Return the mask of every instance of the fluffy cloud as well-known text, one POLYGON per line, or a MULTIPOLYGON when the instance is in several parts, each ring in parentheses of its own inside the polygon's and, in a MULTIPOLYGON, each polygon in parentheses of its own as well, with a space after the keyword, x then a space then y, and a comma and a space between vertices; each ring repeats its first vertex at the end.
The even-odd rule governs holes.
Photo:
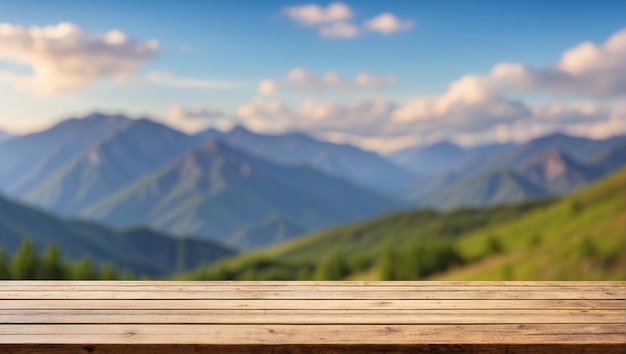
POLYGON ((113 78, 118 81, 124 81, 133 75, 139 66, 153 59, 159 48, 159 43, 155 40, 141 41, 130 38, 123 32, 114 30, 104 33, 89 34, 84 32, 77 26, 71 23, 63 23, 42 27, 34 26, 28 27, 7 23, 0 23, 0 59, 30 66, 33 71, 32 76, 21 77, 14 83, 17 89, 30 91, 39 96, 49 96, 54 94, 75 92, 105 78, 113 78))
MULTIPOLYGON (((573 134, 601 138, 626 132, 626 104, 623 104, 625 63, 615 58, 626 58, 626 30, 616 32, 603 44, 584 43, 568 50, 552 64, 542 68, 535 68, 517 63, 499 63, 485 74, 468 74, 450 83, 446 90, 439 95, 420 97, 402 102, 380 97, 364 97, 344 103, 306 99, 297 105, 289 105, 282 101, 265 98, 256 98, 238 108, 232 119, 238 123, 259 131, 276 132, 287 130, 303 130, 332 141, 352 143, 383 152, 411 145, 429 143, 444 139, 450 139, 466 144, 515 141, 522 141, 559 130, 573 134), (545 103, 532 105, 522 99, 527 93, 539 93, 545 103)), ((379 77, 364 73, 347 80, 332 72, 320 76, 312 74, 301 68, 294 68, 281 79, 261 81, 258 92, 268 94, 284 89, 312 92, 330 89, 345 90, 363 87, 379 88, 393 84, 396 79, 379 77)))
POLYGON ((607 108, 592 102, 554 102, 539 106, 533 109, 533 118, 538 121, 544 124, 588 124, 607 120, 611 113, 607 108))
POLYGON ((351 80, 344 79, 337 74, 331 71, 327 72, 321 76, 314 75, 301 68, 294 68, 287 73, 283 79, 276 80, 274 79, 265 79, 258 84, 258 89, 259 93, 268 95, 274 93, 280 89, 288 89, 302 91, 323 91, 329 89, 349 90, 352 89, 381 89, 395 84, 397 79, 393 76, 387 76, 385 77, 377 76, 367 73, 361 73, 351 80))
MULTIPOLYGON (((414 144, 429 143, 444 139, 451 139, 466 144, 514 141, 522 141, 555 131, 600 138, 626 132, 626 104, 617 104, 626 94, 626 60, 618 60, 626 57, 626 29, 614 33, 602 44, 583 43, 565 51, 562 56, 546 67, 536 68, 518 63, 497 63, 487 74, 468 74, 450 83, 445 91, 438 95, 417 97, 403 102, 377 97, 362 98, 346 103, 328 102, 309 98, 297 106, 290 106, 281 101, 257 99, 239 108, 237 121, 260 131, 275 131, 298 129, 338 142, 347 142, 382 151, 386 151, 414 144), (545 103, 532 105, 524 100, 526 94, 540 94, 545 103)), ((311 74, 300 67, 290 71, 283 79, 265 80, 259 84, 259 92, 267 94, 283 89, 313 92, 329 89, 345 90, 360 87, 382 87, 394 84, 395 79, 378 77, 364 73, 348 80, 330 71, 320 76, 311 74)))
POLYGON ((339 2, 329 4, 326 8, 313 4, 289 7, 285 9, 286 15, 292 20, 302 25, 307 26, 350 20, 353 15, 352 10, 346 4, 339 2))
POLYGON ((404 31, 408 30, 414 27, 414 21, 410 20, 401 20, 392 14, 387 12, 379 15, 371 19, 365 23, 365 28, 369 31, 378 32, 384 35, 391 34, 395 32, 404 31))
POLYGON ((392 117, 393 122, 398 123, 425 122, 434 126, 447 126, 461 128, 468 130, 480 130, 492 125, 502 123, 509 123, 532 114, 528 108, 521 102, 505 98, 492 86, 490 81, 482 77, 470 75, 465 77, 450 84, 448 90, 444 94, 434 97, 420 97, 404 105, 393 112, 392 117))
POLYGON ((555 102, 531 108, 521 103, 514 107, 512 115, 503 114, 499 115, 496 108, 481 104, 476 106, 469 112, 455 112, 425 120, 394 121, 393 118, 398 112, 409 109, 413 103, 403 104, 379 97, 363 97, 347 103, 326 102, 313 99, 305 99, 298 108, 291 107, 282 101, 257 98, 239 108, 234 118, 237 123, 246 125, 255 130, 266 132, 278 132, 288 130, 302 130, 331 141, 356 144, 366 148, 385 152, 412 145, 430 143, 445 139, 451 139, 467 144, 514 141, 522 141, 555 131, 565 131, 573 134, 597 137, 604 137, 626 132, 626 105, 608 108, 593 102, 578 101, 574 102, 555 102))
POLYGON ((189 133, 194 133, 213 125, 218 125, 226 118, 223 112, 213 107, 205 106, 199 106, 189 109, 184 108, 181 104, 171 105, 166 115, 166 123, 173 127, 189 133))
POLYGON ((611 36, 604 44, 600 45, 590 42, 583 43, 565 52, 556 66, 542 71, 541 84, 546 86, 555 91, 565 93, 573 93, 603 97, 626 95, 626 29, 622 29, 611 36))
POLYGON ((364 29, 371 32, 378 32, 386 35, 396 32, 409 30, 414 27, 414 21, 410 20, 400 20, 394 15, 388 12, 382 13, 365 22, 363 29, 351 22, 354 15, 352 9, 344 3, 338 2, 334 2, 325 7, 313 4, 298 6, 293 6, 285 8, 283 12, 289 19, 302 26, 316 28, 320 36, 324 38, 343 39, 351 39, 360 35, 364 29))
POLYGON ((180 78, 175 76, 172 72, 166 71, 152 71, 146 75, 146 82, 156 85, 195 89, 236 89, 245 86, 241 83, 229 81, 212 80, 185 78, 180 78))
POLYGON ((297 117, 293 111, 281 100, 276 100, 266 101, 260 98, 255 98, 249 102, 238 107, 234 116, 236 123, 245 125, 256 131, 271 132, 279 132, 289 129, 297 124, 297 117))
POLYGON ((572 94, 596 97, 620 97, 626 95, 626 60, 618 60, 626 57, 626 29, 613 34, 603 45, 584 43, 566 51, 558 62, 545 68, 533 68, 517 63, 502 63, 495 65, 487 75, 467 75, 451 83, 445 93, 434 97, 419 97, 406 105, 397 109, 392 115, 394 122, 401 123, 424 121, 449 122, 467 130, 474 129, 480 130, 493 125, 511 123, 519 119, 532 116, 538 116, 545 120, 554 120, 560 117, 569 117, 568 124, 580 119, 587 120, 590 115, 602 117, 607 116, 602 112, 595 110, 587 104, 568 105, 556 104, 540 108, 533 112, 522 102, 507 97, 507 93, 512 92, 525 93, 529 92, 548 91, 556 95, 572 94))

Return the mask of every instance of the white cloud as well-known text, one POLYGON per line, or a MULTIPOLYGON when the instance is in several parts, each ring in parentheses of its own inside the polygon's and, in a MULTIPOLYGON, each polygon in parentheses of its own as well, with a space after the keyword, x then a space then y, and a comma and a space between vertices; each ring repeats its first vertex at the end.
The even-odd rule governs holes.
POLYGON ((351 8, 344 3, 338 2, 334 2, 325 7, 313 4, 298 6, 293 6, 285 8, 283 12, 288 18, 301 26, 316 28, 320 36, 324 38, 337 39, 350 39, 358 37, 365 30, 385 34, 389 34, 400 31, 405 31, 414 27, 415 22, 412 20, 400 20, 394 15, 387 12, 379 14, 365 23, 363 30, 352 22, 354 14, 351 8))
MULTIPOLYGON (((269 101, 258 98, 241 108, 237 117, 240 122, 262 131, 275 131, 298 129, 339 142, 349 142, 383 151, 419 143, 431 143, 445 138, 466 144, 514 141, 523 141, 552 132, 561 131, 577 135, 601 138, 626 132, 626 105, 620 103, 626 94, 626 60, 617 60, 626 57, 626 29, 612 35, 606 42, 599 44, 584 43, 568 50, 552 64, 539 69, 518 63, 497 63, 487 74, 468 74, 450 83, 445 91, 438 95, 417 97, 402 103, 379 97, 366 97, 343 103, 306 99, 298 106, 289 106, 281 101, 269 101), (545 103, 532 105, 524 100, 524 95, 538 92, 545 103)), ((274 93, 282 89, 316 92, 329 89, 348 90, 363 87, 383 87, 395 84, 395 77, 386 78, 362 73, 351 79, 345 79, 331 71, 320 76, 312 74, 301 68, 294 68, 282 79, 269 79, 260 84, 260 93, 274 93)))
POLYGON ((350 20, 353 16, 352 11, 349 6, 344 3, 338 2, 334 2, 325 7, 320 6, 313 4, 289 7, 285 9, 285 13, 290 19, 299 24, 304 26, 308 26, 350 20))
POLYGON ((166 71, 151 71, 146 76, 146 81, 151 84, 165 86, 194 89, 217 89, 222 90, 235 89, 246 86, 242 83, 230 81, 214 80, 183 78, 176 77, 172 72, 166 71))
POLYGON ((214 107, 206 106, 197 106, 188 110, 179 104, 174 104, 169 107, 165 122, 174 128, 179 129, 188 133, 194 133, 207 128, 207 127, 219 125, 226 118, 223 112, 214 107))
POLYGON ((401 20, 391 13, 385 12, 369 20, 365 24, 365 28, 369 31, 378 32, 384 35, 391 34, 395 32, 404 31, 408 30, 414 27, 414 21, 410 20, 401 20))
POLYGON ((243 124, 256 131, 271 132, 281 132, 295 125, 297 118, 294 113, 283 101, 279 100, 266 101, 260 98, 255 98, 249 102, 238 107, 234 116, 234 118, 238 124, 243 124))
POLYGON ((589 42, 583 43, 565 52, 554 68, 547 69, 542 74, 542 84, 557 92, 572 93, 602 97, 621 96, 626 95, 626 28, 614 33, 604 44, 599 45, 589 42))
POLYGON ((320 27, 319 32, 322 37, 327 38, 331 38, 350 39, 356 37, 361 33, 358 27, 350 23, 344 22, 339 22, 331 24, 320 27))
POLYGON ((267 79, 262 81, 258 84, 258 89, 259 93, 266 95, 268 95, 272 94, 276 92, 278 88, 278 84, 275 80, 267 79))
POLYGON ((266 100, 259 98, 239 107, 234 117, 237 123, 246 125, 255 130, 266 132, 279 132, 287 130, 301 130, 332 141, 351 143, 370 149, 385 152, 416 144, 430 143, 445 139, 457 141, 469 145, 494 142, 523 141, 552 132, 559 131, 594 137, 605 137, 626 132, 626 105, 611 109, 597 103, 584 101, 564 102, 554 102, 532 108, 520 102, 514 103, 504 100, 500 102, 494 100, 459 105, 439 116, 430 116, 426 119, 394 120, 394 116, 400 111, 413 109, 414 102, 403 104, 380 97, 363 97, 347 103, 326 102, 311 98, 305 99, 296 109, 279 100, 266 100))
POLYGON ((395 76, 391 76, 383 77, 376 76, 366 73, 360 73, 355 77, 354 81, 354 85, 358 87, 362 87, 377 88, 377 89, 385 87, 394 85, 397 81, 395 76))
POLYGON ((608 109, 593 102, 553 102, 533 108, 533 118, 545 124, 588 124, 597 122, 607 120, 611 113, 608 109))
POLYGON ((321 76, 314 75, 302 68, 294 68, 287 73, 283 79, 276 80, 274 79, 265 79, 258 84, 258 89, 259 93, 267 95, 272 94, 280 90, 315 91, 323 91, 329 89, 347 90, 356 89, 382 89, 386 87, 393 86, 396 82, 395 76, 378 76, 367 73, 359 73, 354 79, 350 80, 344 79, 334 72, 330 71, 325 73, 321 76))
POLYGON ((534 116, 546 120, 553 120, 559 117, 569 117, 568 124, 580 119, 588 121, 590 115, 602 117, 607 115, 592 109, 588 104, 568 105, 557 104, 540 108, 533 113, 524 103, 506 97, 508 92, 513 91, 521 93, 543 91, 547 90, 555 94, 575 94, 599 97, 626 96, 626 60, 617 60, 626 57, 626 29, 613 34, 603 45, 584 43, 565 52, 560 61, 548 67, 537 69, 516 63, 499 63, 486 75, 469 74, 451 83, 443 94, 433 97, 419 97, 408 104, 397 109, 392 116, 395 123, 406 123, 424 121, 450 122, 467 132, 473 129, 480 130, 494 125, 511 123, 519 119, 534 116))
POLYGON ((34 26, 28 27, 7 23, 0 23, 0 59, 32 67, 33 75, 19 78, 15 83, 15 87, 19 90, 31 91, 38 96, 44 97, 56 94, 75 92, 105 78, 113 78, 119 82, 125 81, 133 75, 139 66, 153 59, 159 48, 159 43, 155 40, 141 41, 130 38, 123 32, 115 30, 104 33, 91 34, 83 32, 77 25, 66 22, 43 27, 34 26))

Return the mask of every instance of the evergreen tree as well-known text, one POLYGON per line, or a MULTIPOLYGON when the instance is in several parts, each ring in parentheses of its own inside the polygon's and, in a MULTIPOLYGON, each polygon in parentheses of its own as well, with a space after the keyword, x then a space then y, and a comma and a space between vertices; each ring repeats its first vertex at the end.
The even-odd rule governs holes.
POLYGON ((346 261, 345 257, 339 252, 335 252, 325 259, 318 267, 315 274, 315 279, 320 280, 340 280, 344 278, 350 274, 350 270, 349 266, 346 261))
POLYGON ((10 258, 6 251, 4 249, 0 248, 0 280, 9 280, 11 279, 10 268, 10 258))
POLYGON ((297 273, 296 278, 296 280, 303 281, 310 280, 311 278, 310 270, 309 270, 307 266, 300 266, 297 273))
POLYGON ((118 276, 116 271, 113 265, 112 264, 107 262, 101 267, 99 276, 99 280, 114 280, 118 279, 118 276))
POLYGON ((378 262, 379 275, 381 280, 387 281, 398 280, 397 273, 395 265, 396 261, 397 253, 393 248, 387 248, 383 253, 380 258, 378 262))
POLYGON ((39 272, 42 279, 55 280, 60 280, 65 278, 67 274, 66 273, 62 254, 60 250, 56 244, 52 243, 47 248, 45 252, 41 261, 41 267, 39 272))
POLYGON ((93 280, 97 278, 92 262, 89 258, 85 257, 80 261, 73 266, 73 279, 78 280, 93 280))
POLYGON ((489 236, 486 243, 486 251, 487 255, 499 253, 503 251, 502 246, 500 242, 497 237, 493 235, 489 235, 489 236))
POLYGON ((38 260, 36 251, 34 246, 30 240, 24 240, 11 262, 10 271, 12 278, 16 280, 33 280, 37 278, 38 260))

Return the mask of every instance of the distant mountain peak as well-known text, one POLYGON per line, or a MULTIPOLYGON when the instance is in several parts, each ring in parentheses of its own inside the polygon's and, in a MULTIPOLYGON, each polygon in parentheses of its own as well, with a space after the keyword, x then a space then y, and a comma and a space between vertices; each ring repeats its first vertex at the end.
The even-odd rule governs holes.
POLYGON ((459 154, 463 152, 463 148, 456 144, 447 140, 444 140, 439 142, 426 146, 422 148, 422 152, 427 151, 447 154, 454 153, 459 153, 459 154))
POLYGON ((106 114, 98 112, 94 112, 83 117, 78 119, 86 121, 110 122, 112 123, 121 122, 128 122, 132 119, 128 117, 121 114, 106 114))
POLYGON ((237 124, 228 132, 233 133, 240 133, 253 134, 257 134, 244 126, 239 124, 237 124))
POLYGON ((176 133, 182 135, 188 135, 180 131, 172 128, 160 122, 155 121, 148 118, 140 118, 138 119, 134 119, 130 120, 129 124, 125 130, 129 131, 134 130, 150 132, 151 133, 156 131, 163 132, 169 132, 176 133))
POLYGON ((578 169, 584 168, 577 162, 559 149, 553 149, 526 164, 522 169, 523 170, 528 171, 534 169, 542 169, 547 179, 550 180, 557 178, 564 175, 573 168, 578 169))

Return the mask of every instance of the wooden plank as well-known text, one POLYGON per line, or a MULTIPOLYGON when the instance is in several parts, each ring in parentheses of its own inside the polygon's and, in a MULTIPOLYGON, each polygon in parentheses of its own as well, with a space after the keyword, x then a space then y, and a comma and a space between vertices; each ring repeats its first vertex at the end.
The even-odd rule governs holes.
POLYGON ((626 327, 622 324, 515 324, 483 325, 309 325, 302 326, 286 325, 93 325, 86 324, 78 325, 61 324, 52 326, 45 324, 38 325, 6 324, 0 326, 0 344, 83 344, 87 343, 110 344, 181 344, 242 345, 248 344, 263 345, 322 345, 326 344, 347 345, 364 345, 383 344, 407 345, 418 343, 439 344, 569 344, 586 345, 584 344, 626 345, 626 327))
POLYGON ((623 300, 528 300, 524 299, 514 300, 335 300, 331 301, 325 300, 234 300, 230 299, 222 300, 164 300, 158 299, 142 300, 34 300, 0 300, 0 309, 92 309, 96 310, 117 309, 144 309, 148 310, 169 309, 175 310, 190 309, 221 309, 225 310, 242 309, 313 309, 327 310, 400 309, 412 310, 429 309, 453 309, 457 310, 474 309, 494 310, 499 309, 521 310, 560 309, 614 309, 623 310, 625 305, 623 300))
POLYGON ((320 291, 313 290, 305 291, 278 290, 256 291, 224 289, 220 291, 139 291, 120 292, 103 290, 99 291, 73 291, 53 290, 31 291, 7 290, 0 293, 0 300, 25 299, 166 299, 305 299, 351 300, 349 299, 382 300, 427 299, 435 300, 448 299, 464 299, 471 300, 494 299, 582 299, 615 299, 622 300, 626 298, 625 291, 601 290, 593 291, 550 290, 542 291, 520 291, 492 290, 487 291, 471 290, 448 291, 444 289, 429 291, 320 291))
POLYGON ((0 282, 0 352, 110 353, 233 352, 249 353, 304 352, 324 353, 397 352, 554 353, 623 353, 626 346, 626 326, 624 322, 626 282, 453 282, 336 282, 138 282, 30 282, 0 282))
POLYGON ((624 324, 624 312, 616 310, 467 310, 460 311, 455 310, 3 310, 0 314, 0 323, 8 324, 33 323, 60 324, 198 324, 300 324, 304 325, 315 324, 473 324, 526 324, 551 323, 556 324, 579 323, 593 324, 604 323, 624 324))
POLYGON ((332 354, 393 353, 400 354, 433 353, 498 354, 504 353, 511 354, 553 354, 557 353, 572 354, 624 354, 624 347, 619 344, 587 344, 583 345, 575 344, 440 344, 436 345, 415 343, 398 345, 391 343, 380 345, 361 344, 348 346, 323 344, 305 345, 296 344, 292 345, 260 345, 252 344, 242 345, 184 344, 121 344, 101 344, 97 343, 82 345, 64 345, 36 344, 2 345, 3 351, 13 354, 24 354, 41 353, 56 354, 136 354, 140 353, 163 354, 197 354, 201 353, 220 354, 267 354, 288 353, 311 354, 332 354))

